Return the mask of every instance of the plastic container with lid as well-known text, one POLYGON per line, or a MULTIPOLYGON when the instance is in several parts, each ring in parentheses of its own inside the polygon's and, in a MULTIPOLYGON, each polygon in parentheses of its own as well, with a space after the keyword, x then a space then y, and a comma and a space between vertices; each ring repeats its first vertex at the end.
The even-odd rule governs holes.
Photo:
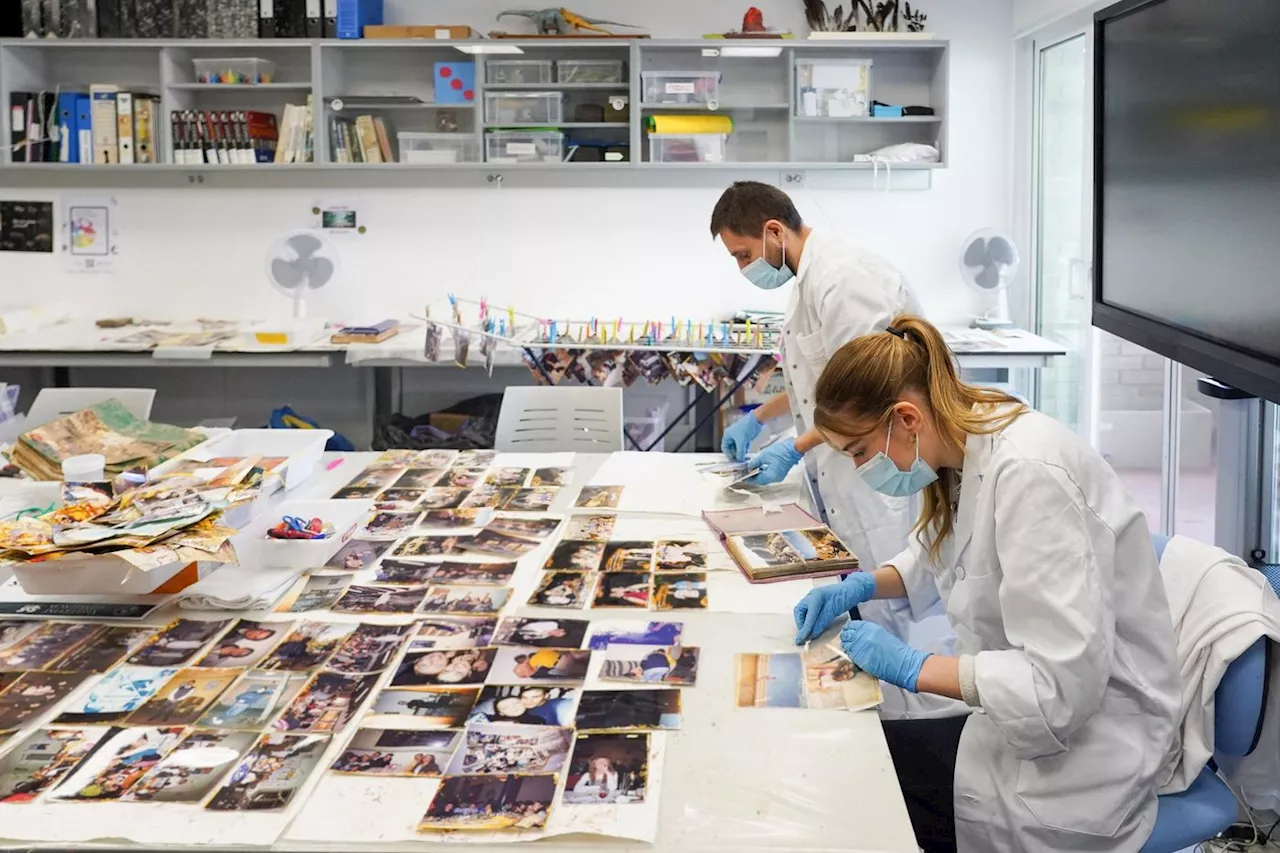
POLYGON ((544 129, 541 131, 493 131, 485 134, 486 162, 513 164, 528 163, 559 162, 563 161, 564 143, 564 133, 544 129))
POLYGON ((712 110, 718 108, 719 98, 720 71, 645 71, 641 73, 642 83, 642 102, 646 104, 701 104, 712 110))
POLYGON ((575 84, 624 84, 624 62, 620 60, 560 60, 556 65, 556 81, 560 83, 575 84))
POLYGON ((557 124, 563 121, 564 95, 559 92, 486 92, 484 96, 484 111, 486 123, 514 125, 540 125, 557 124))
POLYGON ((650 162, 659 163, 725 163, 726 156, 727 134, 708 133, 706 134, 649 134, 650 154, 650 162))
POLYGON ((550 60, 505 60, 487 59, 485 63, 485 79, 488 84, 513 85, 548 84, 554 82, 554 63, 550 60))
POLYGON ((69 457, 63 460, 61 467, 64 482, 73 483, 93 483, 105 481, 105 455, 92 453, 69 457))
POLYGON ((400 162, 407 163, 434 165, 439 164, 479 162, 479 142, 473 135, 468 133, 446 133, 401 132, 397 134, 400 162))
POLYGON ((270 83, 274 81, 275 63, 266 59, 250 57, 238 57, 240 58, 192 59, 196 82, 208 84, 237 84, 248 85, 270 83))
POLYGON ((871 99, 870 83, 872 59, 805 59, 796 61, 796 116, 811 118, 843 118, 868 116, 871 99))

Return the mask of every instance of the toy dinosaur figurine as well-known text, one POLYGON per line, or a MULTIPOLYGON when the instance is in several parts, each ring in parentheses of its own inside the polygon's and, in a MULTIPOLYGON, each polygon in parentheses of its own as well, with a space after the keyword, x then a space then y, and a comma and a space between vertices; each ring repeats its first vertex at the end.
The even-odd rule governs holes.
POLYGON ((507 10, 498 14, 497 19, 509 16, 525 17, 534 22, 541 35, 571 35, 585 30, 612 35, 613 33, 599 25, 604 25, 636 28, 632 25, 611 21, 588 18, 578 15, 565 8, 549 8, 540 10, 507 10))

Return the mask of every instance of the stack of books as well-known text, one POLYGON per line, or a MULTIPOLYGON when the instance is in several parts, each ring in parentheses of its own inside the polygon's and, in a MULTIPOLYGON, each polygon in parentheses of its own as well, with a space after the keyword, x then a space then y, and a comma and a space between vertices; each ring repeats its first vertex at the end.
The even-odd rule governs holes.
POLYGON ((10 92, 10 140, 13 162, 100 164, 158 163, 162 161, 157 121, 160 99, 155 95, 122 91, 115 85, 92 85, 88 92, 10 92))
POLYGON ((278 122, 274 114, 252 111, 183 110, 171 112, 170 120, 173 143, 172 163, 192 165, 248 165, 270 163, 303 163, 312 160, 311 115, 309 105, 286 105, 282 120, 278 122))
POLYGON ((352 119, 334 117, 330 119, 329 135, 332 160, 337 163, 385 163, 394 162, 388 131, 382 118, 369 115, 362 115, 352 119))

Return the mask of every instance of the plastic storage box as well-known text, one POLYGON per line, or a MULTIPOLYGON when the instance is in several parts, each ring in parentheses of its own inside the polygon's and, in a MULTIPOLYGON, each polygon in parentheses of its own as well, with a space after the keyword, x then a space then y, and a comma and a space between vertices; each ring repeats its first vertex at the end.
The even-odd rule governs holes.
POLYGON ((709 109, 714 109, 718 106, 719 94, 720 73, 715 71, 641 71, 642 85, 642 102, 648 104, 703 104, 709 109))
POLYGON ((275 63, 266 59, 249 57, 240 58, 196 59, 192 60, 196 81, 200 83, 213 84, 258 84, 274 82, 275 63))
POLYGON ((488 84, 511 85, 546 84, 554 82, 554 63, 550 60, 490 60, 485 61, 485 79, 488 84))
POLYGON ((624 80, 624 62, 620 60, 561 60, 556 64, 557 82, 575 84, 622 84, 624 80))
POLYGON ((328 441, 333 435, 332 431, 323 429, 245 429, 233 431, 223 437, 209 441, 183 454, 180 458, 211 459, 223 457, 241 457, 258 456, 284 459, 284 484, 286 489, 292 489, 304 482, 314 474, 328 441))
POLYGON ((522 163, 559 162, 563 160, 564 142, 564 133, 552 131, 498 131, 486 133, 486 162, 495 163, 522 163))
POLYGON ((313 569, 321 567, 337 552, 342 545, 353 537, 372 509, 373 502, 369 500, 301 500, 283 502, 263 512, 232 539, 240 565, 267 568, 313 569), (319 518, 333 526, 335 535, 319 540, 300 540, 274 539, 267 536, 267 531, 279 523, 285 515, 307 520, 319 518))
POLYGON ((837 118, 869 116, 870 94, 871 59, 809 59, 796 61, 796 115, 802 117, 828 117, 837 118))
POLYGON ((564 96, 560 92, 489 92, 484 94, 485 104, 484 110, 486 122, 492 124, 541 125, 557 124, 563 121, 564 96))
POLYGON ((479 162, 479 142, 472 134, 459 133, 399 132, 397 136, 399 147, 400 162, 418 164, 439 164, 479 162))
POLYGON ((650 134, 650 161, 656 163, 724 163, 727 138, 727 134, 650 134))

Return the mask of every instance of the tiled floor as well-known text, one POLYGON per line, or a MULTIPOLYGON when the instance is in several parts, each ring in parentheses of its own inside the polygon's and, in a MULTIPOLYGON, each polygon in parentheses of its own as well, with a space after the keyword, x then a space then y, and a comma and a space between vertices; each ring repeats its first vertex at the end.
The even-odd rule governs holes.
MULTIPOLYGON (((1175 532, 1210 544, 1214 543, 1216 472, 1211 470, 1181 472, 1178 487, 1178 504, 1176 516, 1175 532)), ((1159 469, 1116 469, 1124 484, 1147 515, 1150 528, 1155 532, 1160 529, 1161 501, 1161 478, 1159 469)))

